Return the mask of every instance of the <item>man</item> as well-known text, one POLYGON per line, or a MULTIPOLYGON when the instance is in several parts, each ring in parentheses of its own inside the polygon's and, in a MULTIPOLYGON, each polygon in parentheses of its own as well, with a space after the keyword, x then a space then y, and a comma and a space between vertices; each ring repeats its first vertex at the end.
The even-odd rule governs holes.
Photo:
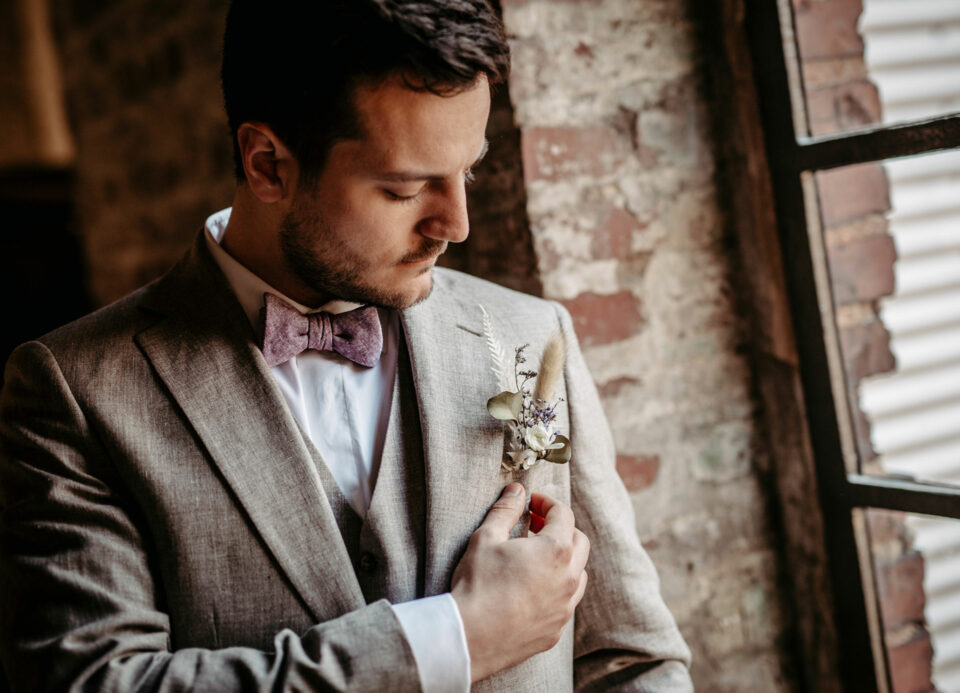
POLYGON ((431 269, 448 243, 468 235, 464 188, 484 150, 491 85, 506 78, 508 54, 501 27, 485 0, 290 2, 234 1, 224 42, 223 92, 236 145, 238 184, 233 207, 211 217, 190 253, 167 275, 124 300, 16 350, 8 365, 0 410, 3 510, 3 659, 15 690, 464 690, 473 682, 475 690, 689 690, 688 652, 658 593, 657 578, 635 535, 629 499, 615 476, 612 443, 565 310, 454 272, 431 269), (481 304, 497 334, 534 355, 560 330, 570 352, 559 391, 558 423, 572 440, 570 462, 504 472, 504 430, 484 406, 499 390, 487 350, 481 304), (530 491, 530 531, 521 526, 527 487, 530 491))

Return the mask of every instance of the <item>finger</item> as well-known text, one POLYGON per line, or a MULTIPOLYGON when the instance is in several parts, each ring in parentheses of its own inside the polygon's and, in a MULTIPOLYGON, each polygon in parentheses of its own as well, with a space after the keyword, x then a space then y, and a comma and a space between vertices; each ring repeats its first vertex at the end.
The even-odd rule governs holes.
POLYGON ((541 531, 544 525, 545 521, 543 517, 532 512, 530 514, 530 532, 537 533, 541 531))
POLYGON ((574 595, 572 603, 576 606, 578 605, 584 596, 588 581, 588 576, 586 571, 581 572, 580 581, 577 591, 574 595))
POLYGON ((499 499, 493 504, 481 526, 487 532, 498 538, 507 539, 511 530, 519 520, 525 506, 525 496, 523 486, 515 482, 505 487, 499 499))
POLYGON ((571 565, 578 567, 582 570, 587 562, 590 550, 590 542, 587 536, 579 530, 575 529, 573 539, 573 555, 571 565))
POLYGON ((538 492, 532 492, 530 495, 530 507, 531 511, 541 516, 545 516, 550 508, 551 507, 560 502, 548 495, 538 492))
POLYGON ((545 494, 533 493, 531 497, 531 512, 544 518, 544 525, 541 533, 545 532, 563 541, 568 541, 574 529, 574 518, 572 510, 565 504, 545 494))

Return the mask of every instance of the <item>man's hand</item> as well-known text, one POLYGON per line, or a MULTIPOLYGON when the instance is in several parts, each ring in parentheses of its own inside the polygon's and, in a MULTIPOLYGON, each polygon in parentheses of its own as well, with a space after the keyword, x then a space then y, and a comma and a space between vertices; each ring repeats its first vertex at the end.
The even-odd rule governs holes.
POLYGON ((589 551, 589 540, 574 525, 574 515, 569 507, 548 496, 535 493, 531 495, 531 530, 537 533, 524 538, 509 539, 509 533, 521 516, 526 498, 521 484, 513 483, 507 486, 471 539, 466 552, 454 572, 451 593, 457 604, 463 621, 471 662, 471 679, 477 681, 556 645, 583 595, 588 580, 584 568, 589 551))

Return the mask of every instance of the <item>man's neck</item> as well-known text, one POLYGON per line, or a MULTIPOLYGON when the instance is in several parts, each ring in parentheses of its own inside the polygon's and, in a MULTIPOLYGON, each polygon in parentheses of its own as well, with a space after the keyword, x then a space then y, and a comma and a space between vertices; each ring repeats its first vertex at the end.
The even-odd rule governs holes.
POLYGON ((253 198, 245 184, 239 184, 234 197, 232 213, 220 243, 221 247, 238 262, 279 291, 305 306, 318 307, 336 298, 313 289, 300 280, 288 267, 282 254, 279 238, 284 211, 272 205, 264 205, 253 198))

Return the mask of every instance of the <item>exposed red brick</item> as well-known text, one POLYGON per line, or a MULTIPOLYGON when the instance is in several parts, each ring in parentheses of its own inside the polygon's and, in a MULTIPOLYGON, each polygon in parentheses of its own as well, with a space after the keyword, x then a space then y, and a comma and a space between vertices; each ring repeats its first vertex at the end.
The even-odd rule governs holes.
POLYGON ((865 237, 828 249, 829 266, 835 301, 839 304, 867 301, 891 294, 895 288, 894 263, 896 259, 896 250, 892 238, 885 234, 865 237))
POLYGON ((919 552, 913 551, 881 566, 877 572, 880 607, 884 629, 889 630, 908 623, 922 623, 924 618, 925 596, 923 584, 924 572, 924 558, 919 552))
POLYGON ((628 377, 622 377, 604 383, 598 386, 598 390, 600 397, 604 399, 617 396, 623 388, 632 385, 640 383, 636 378, 628 377))
POLYGON ((840 330, 841 344, 848 382, 855 388, 860 380, 868 376, 891 371, 896 367, 896 361, 889 347, 889 334, 883 324, 878 319, 868 324, 845 327, 840 330))
POLYGON ((872 445, 871 432, 871 425, 866 415, 860 408, 855 400, 853 393, 851 393, 851 416, 858 453, 862 462, 871 462, 877 458, 877 454, 872 445))
POLYGON ((617 456, 616 467, 620 476, 628 490, 635 491, 649 487, 657 479, 660 461, 658 456, 633 456, 621 454, 617 456))
POLYGON ((591 251, 594 258, 598 259, 615 258, 624 258, 631 254, 631 241, 634 232, 642 229, 643 225, 629 212, 620 208, 616 208, 611 211, 604 221, 596 230, 592 237, 591 251))
POLYGON ((807 90, 807 105, 812 135, 822 135, 843 132, 880 123, 882 119, 882 111, 878 91, 875 85, 867 81, 858 81, 848 83, 807 90))
POLYGON ((871 544, 875 549, 879 547, 884 551, 889 546, 903 546, 909 539, 904 520, 905 514, 900 511, 895 511, 875 509, 869 509, 866 514, 868 523, 871 544))
POLYGON ((618 141, 617 133, 613 129, 602 127, 546 127, 523 129, 521 137, 521 151, 526 180, 558 180, 579 176, 601 176, 613 172, 621 163, 626 149, 618 141))
POLYGON ((645 322, 640 309, 640 300, 628 289, 611 295, 600 295, 593 293, 583 293, 571 300, 562 301, 570 312, 577 334, 582 345, 589 346, 609 343, 627 338, 640 331, 645 322))
POLYGON ((594 55, 592 48, 587 44, 581 41, 578 44, 574 51, 575 54, 581 57, 593 59, 594 55))
POLYGON ((874 213, 882 213, 890 209, 889 188, 887 177, 881 165, 874 163, 865 163, 819 172, 816 177, 823 221, 826 226, 830 227, 874 213))
POLYGON ((538 249, 538 265, 541 272, 548 272, 556 269, 559 267, 561 256, 557 250, 556 245, 551 239, 544 239, 538 249))
POLYGON ((795 24, 800 55, 803 60, 830 57, 863 56, 863 42, 857 30, 857 23, 862 10, 862 0, 794 0, 795 24))
POLYGON ((931 680, 932 674, 932 656, 933 652, 929 634, 923 630, 918 630, 917 635, 901 645, 887 650, 888 656, 888 663, 891 679, 893 693, 926 693, 934 690, 931 680))

